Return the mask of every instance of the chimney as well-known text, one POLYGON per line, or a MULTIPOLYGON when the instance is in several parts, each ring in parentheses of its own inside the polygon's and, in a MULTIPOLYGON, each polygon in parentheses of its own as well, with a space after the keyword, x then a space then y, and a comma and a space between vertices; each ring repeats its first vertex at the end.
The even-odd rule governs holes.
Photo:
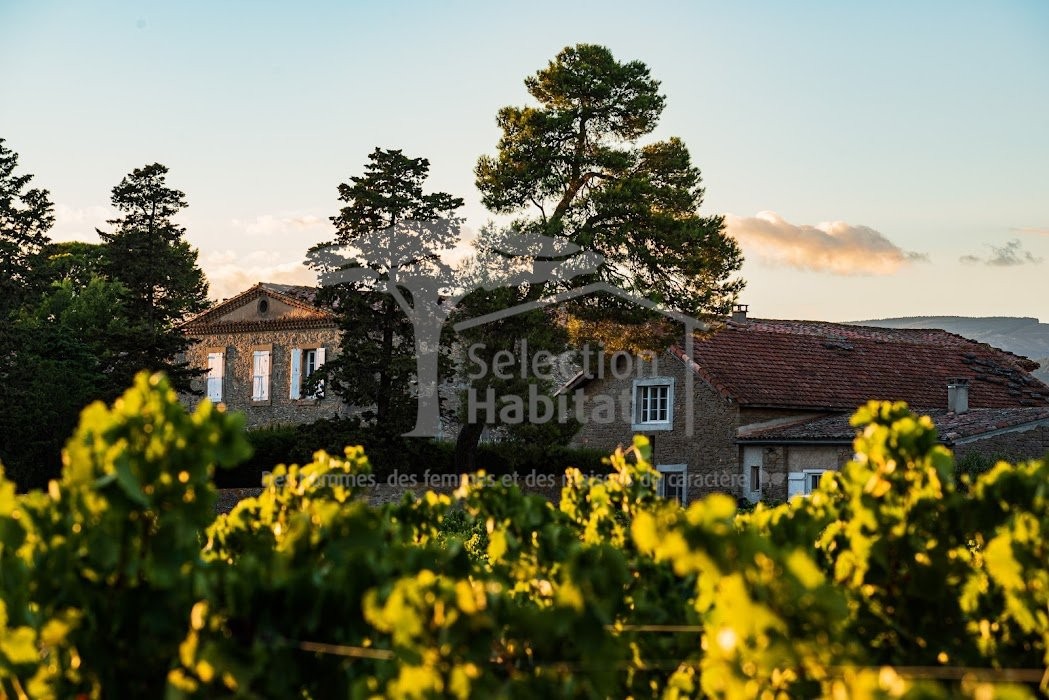
POLYGON ((747 321, 748 305, 744 304, 734 304, 732 310, 731 321, 738 323, 746 323, 747 321))
POLYGON ((964 378, 950 378, 947 386, 948 394, 948 404, 947 409, 949 413, 962 414, 967 413, 969 409, 969 380, 964 378))

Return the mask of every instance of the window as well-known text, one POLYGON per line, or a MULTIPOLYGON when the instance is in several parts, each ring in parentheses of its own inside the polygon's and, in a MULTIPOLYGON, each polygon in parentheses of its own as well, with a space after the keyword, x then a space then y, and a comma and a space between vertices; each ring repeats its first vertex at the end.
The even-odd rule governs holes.
MULTIPOLYGON (((303 398, 304 388, 309 377, 325 363, 325 347, 315 347, 313 348, 293 348, 291 354, 291 366, 289 395, 291 399, 296 400, 303 398)), ((305 397, 311 399, 321 398, 323 387, 318 386, 315 392, 305 397)))
POLYGON ((633 407, 633 430, 637 431, 658 430, 670 430, 673 423, 673 398, 674 380, 670 378, 648 378, 634 380, 633 407))
POLYGON ((792 472, 788 475, 788 497, 796 495, 809 495, 818 487, 823 476, 827 470, 815 469, 807 469, 802 471, 792 472))
POLYGON ((676 465, 658 465, 657 470, 661 476, 658 483, 658 492, 660 496, 669 499, 674 499, 685 505, 687 498, 687 468, 683 463, 676 465))
POLYGON ((811 493, 818 488, 823 475, 822 471, 818 472, 806 472, 806 478, 807 482, 806 487, 806 494, 811 493))
POLYGON ((761 489, 761 467, 758 465, 752 465, 750 468, 750 491, 755 492, 759 492, 761 489))
POLYGON ((224 353, 220 351, 208 352, 207 359, 207 365, 208 369, 207 378, 207 397, 213 402, 221 402, 223 395, 224 359, 224 353))
POLYGON ((270 377, 270 350, 255 350, 253 353, 253 368, 252 401, 269 401, 270 377))

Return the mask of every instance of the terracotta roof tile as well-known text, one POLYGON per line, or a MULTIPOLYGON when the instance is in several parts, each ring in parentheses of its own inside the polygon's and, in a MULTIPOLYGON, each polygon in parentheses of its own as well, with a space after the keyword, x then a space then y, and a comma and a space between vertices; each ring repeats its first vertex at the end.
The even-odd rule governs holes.
MULTIPOLYGON (((917 409, 938 409, 946 406, 948 378, 970 378, 969 406, 973 408, 998 408, 1049 405, 1049 388, 1029 374, 1030 360, 941 330, 890 329, 806 321, 752 320, 745 323, 728 323, 722 330, 696 338, 693 353, 696 371, 721 393, 743 405, 849 411, 871 399, 904 400, 917 409)), ((680 348, 672 349, 682 357, 680 348)))
MULTIPOLYGON (((1045 421, 1049 421, 1049 406, 1018 408, 975 409, 963 414, 948 413, 945 409, 924 412, 933 419, 941 439, 948 443, 997 431, 1045 421)), ((766 442, 817 441, 840 442, 851 442, 857 431, 850 424, 851 414, 844 413, 816 418, 803 422, 752 430, 740 429, 738 438, 743 441, 766 442)))

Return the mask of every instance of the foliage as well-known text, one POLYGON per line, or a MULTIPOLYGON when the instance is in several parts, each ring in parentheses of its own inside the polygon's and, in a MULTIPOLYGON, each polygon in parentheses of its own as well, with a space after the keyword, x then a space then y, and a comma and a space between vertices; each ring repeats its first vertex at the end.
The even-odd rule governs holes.
MULTIPOLYGON (((599 279, 688 315, 725 314, 743 283, 731 278, 743 261, 737 244, 725 234, 721 216, 701 216, 698 212, 703 196, 700 173, 683 142, 676 138, 642 144, 640 140, 654 132, 666 102, 647 66, 640 61, 618 62, 606 47, 582 44, 564 48, 549 65, 524 81, 537 106, 501 108, 496 119, 502 133, 496 156, 481 156, 475 170, 483 203, 495 213, 515 215, 523 228, 538 228, 548 236, 562 236, 605 257, 595 276, 579 278, 578 286, 599 279)), ((610 309, 626 310, 609 298, 594 302, 605 317, 610 309)))
MULTIPOLYGON (((373 426, 346 419, 328 419, 305 425, 268 427, 248 431, 246 436, 253 450, 252 456, 236 468, 220 472, 215 479, 220 487, 259 487, 262 483, 262 475, 280 464, 307 463, 318 449, 338 454, 345 445, 361 445, 374 462, 374 475, 381 483, 395 474, 419 477, 429 474, 455 474, 452 445, 447 442, 409 438, 376 430, 373 426)), ((605 453, 592 449, 565 447, 555 443, 510 441, 486 443, 479 447, 477 458, 479 467, 494 475, 517 474, 522 479, 531 474, 554 476, 559 484, 566 468, 577 467, 586 473, 605 472, 608 468, 601 463, 605 453)))
MULTIPOLYGON (((648 67, 640 61, 619 62, 606 47, 583 43, 565 48, 545 67, 523 81, 535 103, 501 108, 495 120, 501 132, 496 154, 480 156, 474 172, 484 205, 494 213, 513 218, 503 232, 509 237, 545 236, 569 242, 589 255, 599 254, 603 260, 587 273, 551 280, 538 280, 496 293, 478 292, 463 300, 469 316, 506 308, 602 281, 669 309, 695 317, 726 314, 744 284, 735 276, 743 262, 737 243, 724 232, 723 216, 699 214, 704 192, 700 173, 681 139, 643 142, 654 132, 666 101, 648 67)), ((564 306, 577 321, 571 325, 540 310, 501 320, 475 332, 488 349, 488 358, 504 349, 514 350, 513 340, 526 337, 532 350, 562 351, 570 329, 576 345, 612 336, 611 349, 664 350, 673 330, 656 323, 651 311, 610 294, 592 294, 574 298, 564 306)), ((464 421, 457 451, 457 467, 468 469, 484 426, 474 419, 464 421)), ((490 386, 500 395, 524 395, 520 387, 485 378, 470 383, 481 397, 490 386)))
POLYGON ((129 376, 138 370, 165 371, 179 391, 190 391, 190 380, 200 373, 178 358, 189 346, 190 340, 175 326, 189 315, 207 308, 207 283, 197 261, 197 252, 184 238, 185 230, 173 220, 187 205, 185 193, 167 186, 167 166, 154 163, 134 170, 112 189, 111 202, 121 215, 107 222, 114 228, 109 232, 97 231, 103 242, 103 265, 108 278, 121 283, 126 290, 124 305, 134 333, 133 342, 125 345, 123 363, 129 376))
POLYGON ((142 374, 111 410, 99 402, 84 409, 79 426, 66 447, 62 476, 44 492, 37 491, 15 498, 11 482, 0 483, 0 563, 4 572, 0 586, 5 611, 0 678, 5 697, 84 697, 158 697, 163 692, 165 671, 178 652, 197 587, 201 560, 198 535, 213 518, 215 498, 211 475, 216 465, 229 465, 247 456, 241 417, 226 415, 209 403, 202 404, 192 416, 186 414, 165 378, 142 374))
POLYGON ((32 299, 34 292, 39 290, 42 282, 34 272, 39 266, 39 257, 49 240, 47 235, 54 222, 53 206, 48 190, 28 187, 33 175, 16 173, 19 155, 6 146, 4 139, 0 138, 0 322, 6 322, 10 314, 32 299))
POLYGON ((312 267, 322 272, 330 272, 325 251, 335 245, 354 247, 354 254, 337 262, 364 274, 355 281, 326 286, 318 300, 331 306, 338 315, 341 332, 339 356, 326 364, 318 378, 325 377, 333 391, 354 406, 374 406, 376 425, 394 435, 410 429, 417 401, 410 390, 416 373, 417 351, 415 336, 421 329, 414 327, 405 307, 419 307, 430 301, 423 290, 409 280, 409 268, 417 275, 424 266, 435 265, 440 252, 452 246, 459 229, 455 211, 463 205, 463 200, 442 192, 423 193, 423 185, 429 174, 429 160, 405 156, 402 151, 376 148, 370 155, 363 174, 339 185, 339 199, 346 204, 332 220, 337 230, 336 241, 316 244, 307 255, 312 267), (414 222, 430 222, 438 219, 455 223, 447 228, 413 226, 414 222), (408 241, 389 240, 400 232, 417 234, 408 241))
POLYGON ((967 673, 958 681, 957 667, 1040 669, 1049 664, 1049 464, 998 464, 964 492, 955 486, 953 458, 937 441, 932 422, 899 404, 871 403, 857 412, 857 459, 823 480, 812 496, 738 515, 731 499, 717 494, 684 507, 660 498, 645 438, 611 456, 604 479, 569 470, 559 506, 475 473, 452 495, 428 494, 375 508, 356 497, 372 468, 361 447, 347 447, 340 458, 318 451, 308 464, 276 467, 260 496, 240 502, 230 514, 213 518, 212 468, 241 460, 247 450, 239 420, 204 402, 188 417, 164 378, 141 376, 112 409, 93 404, 67 447, 63 475, 45 491, 16 496, 11 482, 0 479, 0 688, 11 697, 377 697, 924 697, 1031 697, 1035 686, 992 686, 967 673), (908 666, 942 669, 944 681, 910 679, 908 666))

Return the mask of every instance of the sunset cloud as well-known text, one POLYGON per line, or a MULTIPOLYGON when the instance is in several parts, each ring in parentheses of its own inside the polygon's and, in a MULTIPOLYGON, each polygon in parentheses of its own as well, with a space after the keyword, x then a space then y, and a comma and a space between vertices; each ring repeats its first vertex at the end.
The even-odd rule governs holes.
POLYGON ((55 224, 49 232, 49 237, 56 242, 80 240, 81 241, 98 242, 96 228, 100 228, 104 231, 110 229, 105 220, 115 217, 116 211, 111 207, 98 205, 79 208, 57 203, 54 210, 55 224))
POLYGON ((291 261, 276 253, 265 251, 258 251, 246 254, 238 253, 230 250, 208 252, 200 257, 200 264, 206 275, 209 283, 209 296, 214 299, 221 300, 242 292, 260 282, 267 282, 287 284, 315 285, 317 281, 315 273, 306 268, 301 261, 291 261))
POLYGON ((790 223, 774 212, 764 211, 753 217, 741 217, 729 214, 725 218, 727 233, 738 240, 746 255, 752 255, 768 264, 840 275, 890 275, 915 262, 928 262, 927 255, 904 250, 878 231, 866 226, 850 224, 842 221, 828 222, 811 225, 790 223))
POLYGON ((326 234, 334 234, 331 222, 327 218, 310 214, 265 214, 257 216, 252 219, 232 219, 232 226, 252 236, 268 236, 284 234, 303 234, 309 232, 314 233, 318 236, 317 243, 326 234))
POLYGON ((1012 227, 1010 231, 1018 233, 1049 236, 1049 227, 1012 227))
POLYGON ((973 255, 965 255, 960 258, 961 262, 967 264, 982 264, 995 267, 1012 267, 1027 264, 1037 264, 1042 262, 1042 258, 1035 257, 1030 251, 1024 250, 1019 239, 1014 239, 1001 246, 989 245, 992 251, 991 255, 984 257, 973 255))

